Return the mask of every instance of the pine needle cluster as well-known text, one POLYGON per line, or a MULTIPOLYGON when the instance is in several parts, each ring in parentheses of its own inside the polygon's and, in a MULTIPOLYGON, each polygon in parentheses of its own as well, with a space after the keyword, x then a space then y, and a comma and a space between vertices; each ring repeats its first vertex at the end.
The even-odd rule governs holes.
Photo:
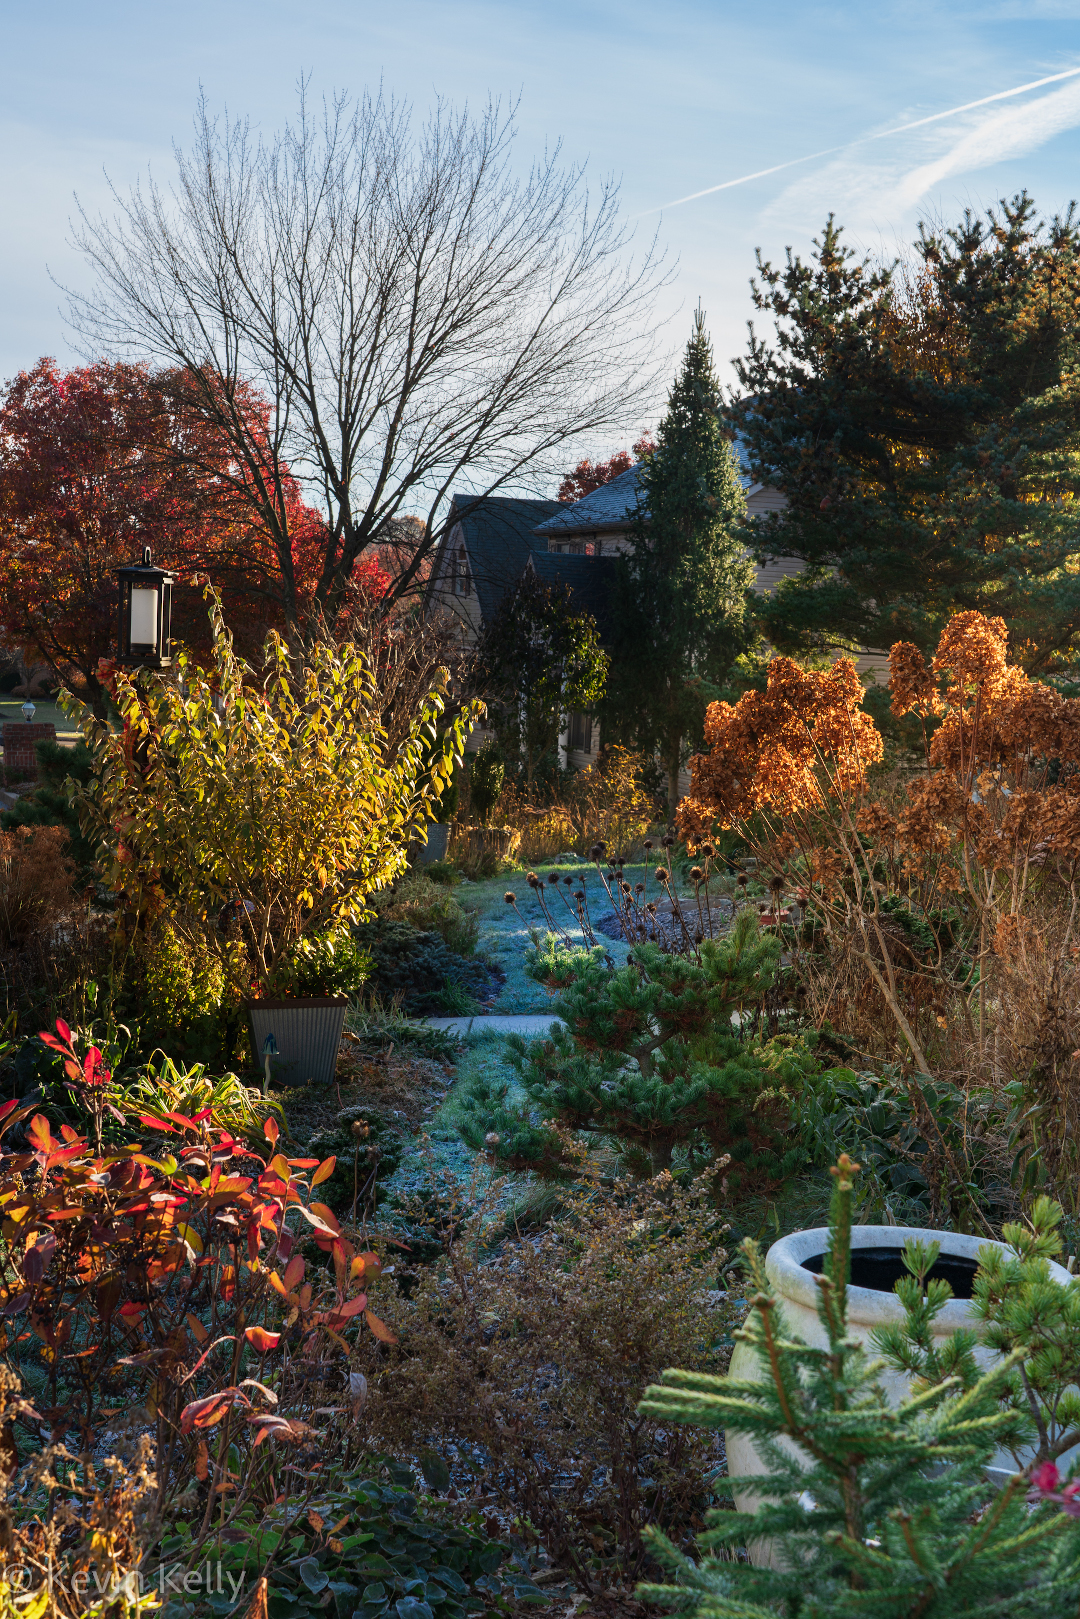
MULTIPOLYGON (((764 1476, 731 1480, 734 1490, 756 1492, 759 1503, 752 1514, 713 1513, 701 1542, 705 1557, 695 1565, 657 1534, 652 1545, 679 1583, 643 1587, 640 1596, 700 1619, 855 1619, 956 1619, 1073 1614, 1080 1599, 1080 1527, 1056 1500, 1032 1498, 1023 1472, 996 1489, 985 1472, 999 1447, 1017 1447, 1030 1433, 1029 1417, 1008 1399, 1010 1383, 1026 1352, 1018 1343, 990 1370, 978 1376, 960 1344, 952 1374, 915 1385, 908 1401, 891 1409, 879 1378, 882 1366, 847 1329, 854 1165, 842 1154, 835 1175, 828 1257, 819 1284, 818 1314, 828 1343, 811 1348, 789 1331, 755 1243, 742 1245, 755 1293, 744 1335, 758 1355, 760 1382, 671 1370, 647 1393, 640 1409, 651 1417, 750 1435, 768 1470, 764 1476), (744 1542, 755 1548, 755 1564, 727 1560, 744 1542)), ((921 1308, 923 1275, 913 1277, 912 1303, 921 1308)))

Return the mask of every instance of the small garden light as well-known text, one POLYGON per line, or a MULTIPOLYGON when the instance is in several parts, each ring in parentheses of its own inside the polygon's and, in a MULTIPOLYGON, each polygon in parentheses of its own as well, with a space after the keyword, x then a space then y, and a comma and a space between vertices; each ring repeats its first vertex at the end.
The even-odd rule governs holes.
POLYGON ((28 697, 21 706, 21 710, 24 720, 28 723, 32 723, 36 710, 36 706, 28 697))

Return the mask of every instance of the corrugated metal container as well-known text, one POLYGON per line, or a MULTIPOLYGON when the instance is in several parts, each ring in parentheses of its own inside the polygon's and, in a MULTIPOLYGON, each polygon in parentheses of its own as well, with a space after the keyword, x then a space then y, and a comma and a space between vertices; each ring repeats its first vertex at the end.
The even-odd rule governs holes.
POLYGON ((271 1060, 271 1074, 275 1085, 329 1084, 334 1078, 348 997, 281 1000, 264 1000, 248 1003, 256 1065, 262 1071, 264 1066, 264 1046, 268 1036, 273 1035, 278 1050, 271 1060))

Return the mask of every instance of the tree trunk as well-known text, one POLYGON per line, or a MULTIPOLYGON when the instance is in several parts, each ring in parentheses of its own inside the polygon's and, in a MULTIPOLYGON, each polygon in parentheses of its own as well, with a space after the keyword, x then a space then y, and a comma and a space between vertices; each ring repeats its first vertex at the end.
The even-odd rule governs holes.
POLYGON ((673 1150, 673 1142, 670 1137, 654 1136, 649 1140, 649 1156, 652 1175, 655 1176, 670 1168, 673 1150))

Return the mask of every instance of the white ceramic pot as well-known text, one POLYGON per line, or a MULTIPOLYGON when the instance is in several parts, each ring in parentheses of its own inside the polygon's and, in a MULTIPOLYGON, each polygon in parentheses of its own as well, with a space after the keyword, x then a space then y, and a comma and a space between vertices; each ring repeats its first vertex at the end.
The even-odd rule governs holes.
MULTIPOLYGON (((977 1268, 979 1249, 988 1246, 1005 1248, 984 1238, 945 1231, 868 1225, 852 1227, 852 1280, 847 1292, 849 1333, 866 1344, 873 1329, 904 1320, 904 1310, 891 1288, 904 1272, 899 1254, 909 1237, 939 1242, 942 1254, 932 1276, 944 1275, 957 1295, 938 1313, 932 1330, 938 1343, 961 1327, 980 1329, 970 1306, 970 1284, 977 1268)), ((824 1348, 828 1341, 817 1314, 818 1288, 814 1277, 822 1272, 829 1234, 825 1227, 795 1233, 773 1244, 766 1257, 766 1271, 780 1303, 787 1328, 810 1345, 824 1348)), ((759 1476, 767 1471, 749 1435, 725 1434, 728 1473, 732 1476, 759 1476)), ((728 1375, 739 1380, 759 1380, 763 1373, 750 1345, 737 1340, 728 1375)), ((885 1369, 880 1378, 890 1403, 898 1406, 910 1391, 910 1379, 903 1373, 885 1369)), ((998 1480, 1016 1471, 1011 1453, 999 1451, 989 1474, 998 1480)), ((741 1493, 735 1496, 737 1510, 752 1511, 756 1504, 755 1497, 741 1493)), ((764 1544, 754 1547, 754 1562, 772 1562, 772 1548, 764 1544)), ((997 1356, 989 1348, 976 1348, 977 1359, 988 1368, 997 1356)), ((1053 1278, 1064 1283, 1073 1280, 1062 1266, 1050 1265, 1053 1278)), ((1064 1471, 1080 1452, 1080 1446, 1059 1460, 1064 1471)), ((781 1441, 790 1454, 799 1455, 798 1446, 781 1441)))

